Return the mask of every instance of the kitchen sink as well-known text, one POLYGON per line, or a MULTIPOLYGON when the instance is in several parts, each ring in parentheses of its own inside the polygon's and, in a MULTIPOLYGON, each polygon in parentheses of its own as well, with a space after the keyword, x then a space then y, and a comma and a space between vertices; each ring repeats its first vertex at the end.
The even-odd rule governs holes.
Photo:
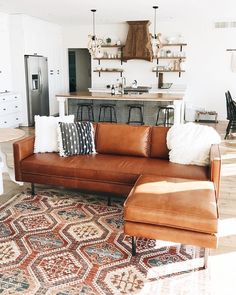
POLYGON ((125 87, 124 90, 124 94, 135 94, 135 95, 144 93, 148 93, 150 91, 148 90, 152 88, 151 87, 143 86, 139 86, 135 88, 131 87, 125 87))

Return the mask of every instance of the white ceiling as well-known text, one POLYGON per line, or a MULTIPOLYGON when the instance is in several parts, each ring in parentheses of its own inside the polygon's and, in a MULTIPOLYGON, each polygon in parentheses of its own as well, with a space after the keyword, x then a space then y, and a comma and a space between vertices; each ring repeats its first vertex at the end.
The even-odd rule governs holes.
POLYGON ((157 21, 167 21, 172 19, 176 19, 198 17, 200 22, 202 17, 208 17, 217 20, 225 20, 227 19, 236 20, 236 0, 157 0, 159 1, 151 0, 37 0, 0 0, 0 12, 3 12, 11 14, 21 13, 40 18, 41 19, 60 24, 73 25, 91 24, 92 14, 90 11, 93 8, 97 9, 96 16, 96 23, 99 24, 118 23, 130 20, 142 20, 146 19, 153 20, 153 11, 152 6, 158 4, 159 8, 157 16, 157 21))

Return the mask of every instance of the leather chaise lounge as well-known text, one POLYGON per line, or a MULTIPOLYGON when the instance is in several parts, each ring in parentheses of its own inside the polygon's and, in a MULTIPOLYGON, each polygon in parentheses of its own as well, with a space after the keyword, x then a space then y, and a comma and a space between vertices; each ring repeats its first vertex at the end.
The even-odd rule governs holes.
POLYGON ((166 140, 168 128, 164 127, 140 126, 133 126, 122 124, 99 123, 94 125, 96 154, 90 155, 82 155, 67 157, 60 157, 58 153, 34 153, 34 136, 27 137, 14 143, 15 176, 17 181, 28 182, 35 184, 41 184, 61 186, 78 189, 127 196, 124 215, 125 223, 125 233, 132 236, 132 246, 133 256, 136 252, 135 245, 135 236, 181 242, 208 248, 215 248, 217 244, 217 227, 218 213, 217 202, 219 194, 220 172, 221 163, 218 145, 213 145, 210 152, 210 163, 209 167, 176 164, 169 161, 166 140), (162 186, 164 180, 166 185, 162 186), (178 215, 179 219, 173 217, 178 215), (199 227, 199 222, 203 224, 199 227))

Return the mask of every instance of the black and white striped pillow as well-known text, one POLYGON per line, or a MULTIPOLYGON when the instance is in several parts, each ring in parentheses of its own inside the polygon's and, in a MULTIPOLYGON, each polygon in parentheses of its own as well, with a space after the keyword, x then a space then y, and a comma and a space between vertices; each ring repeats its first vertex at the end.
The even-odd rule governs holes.
POLYGON ((95 153, 94 132, 93 126, 91 122, 83 122, 69 123, 59 122, 59 150, 60 156, 65 156, 63 157, 81 154, 91 154, 95 153))

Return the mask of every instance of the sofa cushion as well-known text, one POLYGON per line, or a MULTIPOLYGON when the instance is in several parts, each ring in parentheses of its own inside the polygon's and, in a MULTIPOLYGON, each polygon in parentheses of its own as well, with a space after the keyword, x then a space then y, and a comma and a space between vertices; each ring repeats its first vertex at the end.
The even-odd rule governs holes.
POLYGON ((209 169, 210 168, 201 166, 193 165, 183 165, 170 162, 168 160, 149 158, 145 158, 146 162, 145 160, 142 170, 143 175, 147 174, 151 174, 159 176, 175 177, 182 178, 201 180, 208 180, 209 178, 209 169))
POLYGON ((149 156, 150 138, 151 126, 132 126, 124 124, 103 124, 99 123, 97 127, 96 146, 96 151, 101 154, 112 154, 134 156, 147 157, 149 156))
POLYGON ((114 155, 92 154, 94 155, 83 155, 67 157, 61 157, 55 153, 49 154, 34 154, 21 161, 21 166, 22 174, 47 175, 66 178, 77 178, 98 181, 110 182, 133 185, 142 172, 143 164, 146 158, 114 155))
POLYGON ((68 158, 62 157, 55 153, 47 153, 43 154, 34 154, 21 161, 21 170, 23 174, 46 175, 71 178, 92 179, 96 181, 112 182, 133 185, 141 174, 152 174, 158 176, 163 176, 178 177, 202 180, 208 180, 208 170, 204 167, 190 165, 186 165, 187 169, 183 169, 183 165, 172 163, 168 161, 160 159, 149 159, 151 158, 103 154, 82 155, 67 157, 68 158))
POLYGON ((167 133, 169 129, 168 127, 163 127, 153 126, 152 129, 151 136, 151 140, 150 157, 155 158, 169 159, 169 151, 167 147, 166 139, 167 133))
POLYGON ((127 199, 124 206, 124 220, 140 223, 159 225, 170 227, 202 232, 211 234, 216 233, 218 229, 217 218, 217 208, 213 183, 209 181, 200 181, 185 179, 175 178, 159 177, 151 175, 146 175, 139 178, 127 199))

